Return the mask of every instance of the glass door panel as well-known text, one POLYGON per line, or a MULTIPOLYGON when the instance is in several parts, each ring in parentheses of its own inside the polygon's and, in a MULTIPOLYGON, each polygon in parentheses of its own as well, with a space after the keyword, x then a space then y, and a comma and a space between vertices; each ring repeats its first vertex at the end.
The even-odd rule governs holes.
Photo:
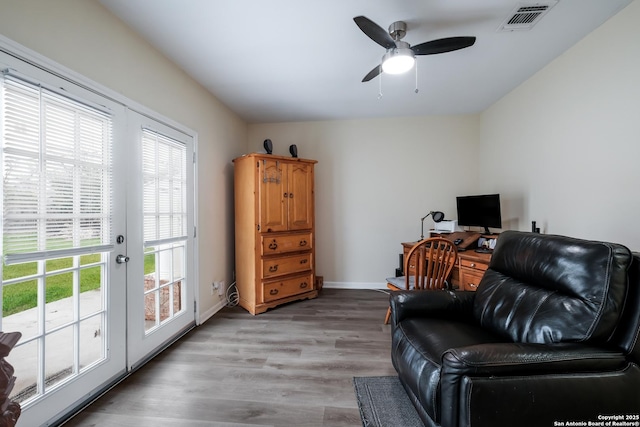
POLYGON ((159 245, 145 249, 145 260, 149 259, 149 270, 145 269, 144 285, 145 299, 145 331, 148 331, 179 314, 186 308, 183 299, 184 292, 182 288, 182 283, 185 279, 184 274, 184 242, 165 245, 159 245))
POLYGON ((193 271, 193 162, 186 160, 193 158, 193 139, 174 129, 142 116, 137 116, 137 122, 132 121, 131 138, 137 142, 136 147, 130 151, 129 170, 131 174, 128 201, 130 208, 128 223, 135 232, 128 233, 128 253, 131 260, 127 263, 129 335, 129 366, 136 367, 157 350, 195 322, 193 271), (142 211, 142 215, 133 215, 142 211))
POLYGON ((22 336, 7 359, 15 369, 16 382, 10 397, 20 403, 22 410, 18 425, 41 425, 54 422, 69 407, 84 400, 104 384, 122 375, 126 369, 125 326, 126 270, 114 262, 117 249, 112 237, 125 231, 126 196, 115 188, 125 188, 126 178, 121 165, 126 157, 126 141, 122 138, 126 124, 124 107, 0 52, 0 146, 2 154, 2 248, 0 297, 2 301, 0 330, 7 332, 19 331, 22 336))

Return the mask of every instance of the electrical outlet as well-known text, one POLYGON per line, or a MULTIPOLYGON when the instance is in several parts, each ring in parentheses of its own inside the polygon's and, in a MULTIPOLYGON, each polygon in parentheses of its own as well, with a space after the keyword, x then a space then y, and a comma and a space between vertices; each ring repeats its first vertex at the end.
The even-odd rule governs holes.
POLYGON ((214 295, 217 288, 218 287, 216 282, 212 282, 211 284, 210 295, 214 295))
POLYGON ((220 281, 219 283, 218 281, 218 288, 217 286, 218 294, 219 296, 223 296, 225 287, 225 283, 224 281, 220 281))

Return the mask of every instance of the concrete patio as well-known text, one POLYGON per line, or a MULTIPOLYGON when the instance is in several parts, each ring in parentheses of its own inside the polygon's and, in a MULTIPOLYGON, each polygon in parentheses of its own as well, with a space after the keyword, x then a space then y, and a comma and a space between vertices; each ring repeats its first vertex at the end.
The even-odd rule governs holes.
MULTIPOLYGON (((74 319, 73 298, 71 297, 46 304, 45 319, 45 329, 49 331, 61 327, 61 329, 47 336, 45 351, 45 375, 47 385, 52 385, 62 380, 71 374, 74 361, 74 332, 71 323, 74 319)), ((21 399, 28 398, 35 389, 39 366, 37 361, 39 351, 37 339, 22 346, 22 343, 39 334, 39 322, 37 308, 33 308, 2 318, 2 328, 4 332, 12 332, 17 331, 22 333, 22 338, 6 359, 14 367, 16 380, 11 396, 17 396, 21 399)), ((96 315, 82 321, 79 328, 80 338, 80 366, 85 366, 101 358, 103 349, 102 340, 102 315, 96 315)), ((80 316, 84 317, 93 313, 98 313, 102 307, 102 294, 100 290, 94 290, 81 293, 80 298, 80 316)))

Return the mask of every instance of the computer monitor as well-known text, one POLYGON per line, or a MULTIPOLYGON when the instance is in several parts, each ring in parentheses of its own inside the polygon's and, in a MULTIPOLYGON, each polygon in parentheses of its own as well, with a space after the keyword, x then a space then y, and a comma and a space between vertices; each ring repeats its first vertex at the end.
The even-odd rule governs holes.
POLYGON ((486 234, 491 234, 489 227, 496 228, 502 228, 500 201, 500 194, 489 194, 484 195, 458 196, 456 199, 457 203, 458 225, 463 226, 472 226, 483 227, 486 234))

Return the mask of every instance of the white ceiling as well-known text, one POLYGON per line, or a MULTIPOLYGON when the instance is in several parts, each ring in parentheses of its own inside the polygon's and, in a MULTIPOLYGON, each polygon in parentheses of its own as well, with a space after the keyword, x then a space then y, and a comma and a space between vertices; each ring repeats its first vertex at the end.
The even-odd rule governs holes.
POLYGON ((518 5, 537 3, 511 0, 175 0, 99 0, 103 4, 249 123, 319 120, 373 117, 477 113, 485 109, 539 70, 633 0, 561 0, 529 31, 499 32, 498 28, 518 5), (404 40, 413 45, 439 38, 457 36, 476 36, 475 46, 449 53, 417 57, 419 93, 415 93, 416 74, 412 71, 401 76, 382 75, 382 97, 378 98, 380 76, 366 83, 361 82, 363 76, 380 63, 384 50, 361 32, 352 19, 363 14, 386 30, 393 21, 404 20, 409 28, 404 40))

